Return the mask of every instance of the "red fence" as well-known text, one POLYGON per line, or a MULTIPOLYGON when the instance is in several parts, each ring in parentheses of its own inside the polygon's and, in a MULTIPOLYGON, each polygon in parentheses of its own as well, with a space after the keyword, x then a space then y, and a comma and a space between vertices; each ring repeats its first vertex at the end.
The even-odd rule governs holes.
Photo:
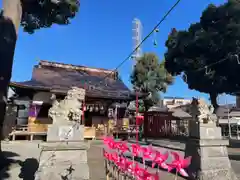
POLYGON ((144 116, 144 136, 147 138, 166 138, 173 137, 171 138, 178 137, 187 137, 188 135, 188 120, 184 120, 178 119, 173 117, 170 112, 146 112, 144 116))

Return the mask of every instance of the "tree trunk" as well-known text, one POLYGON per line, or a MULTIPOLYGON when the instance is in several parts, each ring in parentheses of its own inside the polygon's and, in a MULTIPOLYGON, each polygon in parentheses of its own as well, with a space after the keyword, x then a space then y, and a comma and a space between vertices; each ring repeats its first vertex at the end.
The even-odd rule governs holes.
POLYGON ((3 17, 0 17, 0 56, 1 60, 0 71, 0 121, 1 141, 4 137, 2 132, 3 128, 4 117, 5 119, 6 107, 7 100, 8 86, 11 78, 12 72, 12 68, 14 55, 17 38, 17 33, 19 28, 22 15, 22 8, 20 0, 3 0, 3 17))
POLYGON ((211 103, 212 104, 214 108, 214 112, 216 112, 216 111, 219 106, 217 102, 217 95, 218 97, 217 93, 209 93, 210 97, 211 103))
POLYGON ((150 107, 148 101, 149 100, 143 100, 144 108, 146 113, 148 111, 150 107))

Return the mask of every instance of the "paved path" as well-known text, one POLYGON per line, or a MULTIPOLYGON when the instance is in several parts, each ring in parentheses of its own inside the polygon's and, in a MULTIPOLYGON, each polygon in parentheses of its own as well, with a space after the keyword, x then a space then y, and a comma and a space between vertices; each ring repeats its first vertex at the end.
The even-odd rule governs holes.
MULTIPOLYGON (((9 166, 0 172, 0 179, 3 180, 7 179, 8 180, 34 180, 34 172, 36 171, 38 158, 39 156, 40 150, 38 147, 38 142, 25 142, 27 141, 22 142, 17 141, 15 142, 3 143, 2 148, 8 158, 9 166)), ((95 143, 91 143, 91 146, 88 152, 88 161, 90 169, 90 176, 91 180, 102 180, 106 179, 103 161, 102 152, 102 147, 101 143, 93 142, 95 143)), ((231 160, 232 166, 235 172, 240 176, 240 148, 228 148, 229 156, 231 160)), ((173 180, 173 175, 165 172, 161 172, 161 179, 169 180, 173 180)), ((183 180, 179 178, 178 180, 183 180)))
POLYGON ((19 141, 15 141, 17 142, 2 143, 2 149, 4 152, 7 159, 7 165, 0 173, 0 179, 3 180, 7 179, 8 180, 17 180, 21 179, 26 180, 34 180, 34 174, 36 171, 38 167, 38 158, 40 154, 40 150, 38 147, 38 142, 34 142, 32 143, 24 141, 25 142, 19 141))
POLYGON ((232 167, 234 171, 238 177, 239 180, 240 178, 240 148, 228 148, 228 152, 232 167))
MULTIPOLYGON (((7 166, 1 171, 0 172, 0 179, 3 180, 34 180, 34 173, 36 172, 38 165, 38 159, 40 154, 40 150, 38 147, 39 142, 17 141, 13 142, 5 143, 2 144, 2 148, 7 158, 7 166)), ((102 152, 102 145, 98 143, 99 144, 91 144, 90 148, 88 152, 88 162, 90 170, 90 180, 105 180, 106 178, 104 168, 102 152)))
MULTIPOLYGON (((232 167, 234 171, 240 180, 240 140, 231 140, 231 147, 228 147, 228 152, 232 167)), ((185 149, 185 144, 177 141, 161 140, 153 140, 155 141, 151 141, 156 144, 160 144, 166 147, 175 148, 185 149)))
POLYGON ((96 144, 92 143, 88 152, 88 163, 90 170, 90 180, 106 180, 105 172, 104 167, 104 163, 102 153, 102 145, 100 144, 96 144))
MULTIPOLYGON (((105 173, 103 160, 102 156, 102 152, 103 144, 98 141, 92 143, 89 153, 88 161, 90 169, 91 179, 92 180, 101 180, 106 179, 105 173)), ((173 180, 175 176, 175 175, 164 171, 160 171, 159 173, 160 175, 160 179, 169 180, 173 180)), ((155 171, 157 170, 149 167, 148 166, 149 171, 153 173, 157 172, 155 171)), ((180 177, 179 176, 178 180, 184 180, 184 178, 180 177)), ((143 164, 139 165, 142 166, 142 165, 143 164)))

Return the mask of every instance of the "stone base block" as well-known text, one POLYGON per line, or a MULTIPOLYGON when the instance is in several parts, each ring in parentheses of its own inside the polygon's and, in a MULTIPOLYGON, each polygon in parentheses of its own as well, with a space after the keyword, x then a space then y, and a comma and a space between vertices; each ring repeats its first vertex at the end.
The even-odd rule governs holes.
POLYGON ((210 139, 206 140, 198 139, 192 139, 187 143, 186 148, 185 155, 188 156, 192 156, 192 161, 190 165, 188 171, 189 169, 190 180, 237 180, 237 178, 235 174, 232 169, 230 161, 228 155, 227 146, 225 146, 229 143, 225 140, 217 139, 210 139))
POLYGON ((40 156, 39 168, 36 174, 35 175, 35 180, 61 180, 65 179, 78 180, 88 180, 89 178, 89 169, 87 161, 87 154, 88 144, 87 144, 83 142, 75 142, 63 143, 59 142, 53 143, 54 142, 50 143, 45 143, 41 146, 42 150, 42 152, 40 156))
POLYGON ((64 180, 62 179, 71 180, 89 180, 89 168, 87 163, 81 163, 75 164, 67 163, 65 162, 64 164, 50 167, 45 167, 40 170, 35 176, 35 180, 64 180), (70 173, 71 167, 73 172, 70 173))
POLYGON ((198 124, 198 122, 194 121, 189 121, 190 137, 206 140, 211 139, 222 139, 221 130, 221 128, 216 126, 215 124, 198 124))
POLYGON ((231 169, 225 170, 227 169, 222 169, 224 170, 211 170, 201 171, 201 173, 200 173, 198 178, 196 179, 199 180, 238 180, 238 179, 235 174, 231 169))
POLYGON ((80 141, 84 140, 84 127, 85 126, 81 125, 78 126, 71 122, 68 122, 68 124, 60 125, 53 124, 48 126, 47 139, 48 143, 50 141, 80 141))

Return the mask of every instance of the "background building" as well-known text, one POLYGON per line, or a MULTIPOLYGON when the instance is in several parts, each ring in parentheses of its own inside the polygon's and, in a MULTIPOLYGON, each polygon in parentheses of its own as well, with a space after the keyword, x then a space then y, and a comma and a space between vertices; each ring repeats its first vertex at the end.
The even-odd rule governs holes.
POLYGON ((192 100, 193 99, 187 99, 180 97, 164 97, 164 99, 162 101, 162 105, 170 109, 180 106, 190 104, 192 100))

